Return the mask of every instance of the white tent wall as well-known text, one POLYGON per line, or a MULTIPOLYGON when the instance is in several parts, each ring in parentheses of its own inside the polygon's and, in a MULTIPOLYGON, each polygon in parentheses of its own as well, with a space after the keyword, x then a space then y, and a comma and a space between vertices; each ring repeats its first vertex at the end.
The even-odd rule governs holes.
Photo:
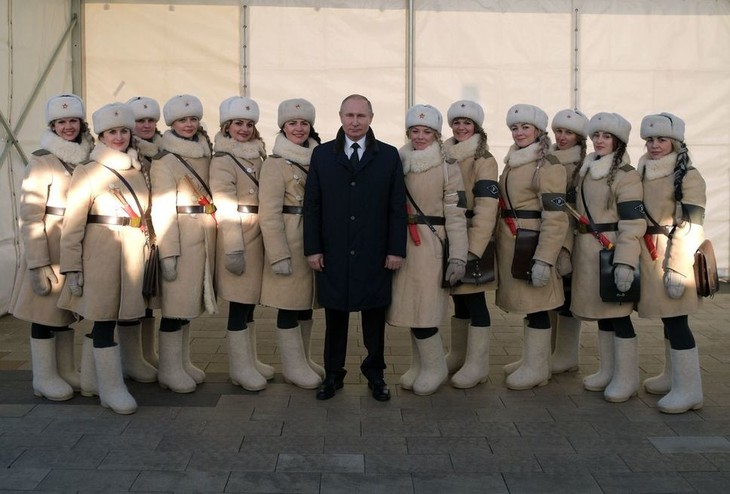
MULTIPOLYGON (((39 137, 45 126, 44 115, 45 103, 51 95, 72 91, 71 68, 71 50, 68 42, 63 45, 44 82, 40 87, 35 99, 31 102, 33 93, 56 48, 60 43, 71 20, 71 0, 36 0, 32 1, 0 0, 0 73, 7 75, 0 79, 0 110, 8 123, 27 158, 38 147, 39 137), (22 124, 18 132, 18 124, 22 124)), ((24 161, 16 148, 12 147, 0 163, 0 315, 7 312, 19 260, 21 247, 17 219, 17 204, 20 194, 20 186, 24 172, 24 161)), ((0 154, 10 145, 10 139, 5 129, 0 127, 0 154)))

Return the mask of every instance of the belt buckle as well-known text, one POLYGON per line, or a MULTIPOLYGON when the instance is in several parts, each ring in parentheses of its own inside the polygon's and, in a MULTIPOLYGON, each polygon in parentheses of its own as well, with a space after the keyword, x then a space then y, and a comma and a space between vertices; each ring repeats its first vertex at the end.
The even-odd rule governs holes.
POLYGON ((584 234, 589 233, 588 228, 588 226, 583 223, 578 223, 577 227, 577 231, 582 234, 584 234))
POLYGON ((417 217, 414 215, 411 214, 407 215, 407 223, 413 225, 413 224, 417 224, 417 217))
POLYGON ((141 226, 141 218, 137 217, 133 217, 129 218, 129 226, 136 228, 140 228, 141 226))
POLYGON ((214 204, 207 204, 203 206, 203 212, 207 214, 211 214, 215 213, 217 209, 214 204))

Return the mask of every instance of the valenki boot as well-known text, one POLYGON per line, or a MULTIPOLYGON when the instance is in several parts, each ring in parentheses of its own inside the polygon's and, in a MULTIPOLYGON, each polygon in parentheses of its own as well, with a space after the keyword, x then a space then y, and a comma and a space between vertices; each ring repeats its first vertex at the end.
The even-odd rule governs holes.
POLYGON ((448 377, 448 373, 443 346, 440 334, 438 333, 428 338, 422 339, 416 339, 420 361, 420 370, 413 384, 413 393, 422 396, 433 394, 448 377))
POLYGON ((538 329, 529 327, 525 320, 524 335, 525 350, 522 360, 522 364, 519 369, 508 375, 505 380, 505 384, 509 389, 518 390, 526 390, 538 386, 542 386, 547 384, 550 377, 550 329, 538 329))
POLYGON ((450 346, 449 351, 446 355, 446 361, 449 374, 452 374, 460 369, 464 364, 466 358, 469 326, 470 320, 451 317, 451 327, 450 346))
POLYGON ((604 398, 610 402, 622 402, 626 401, 637 394, 640 386, 638 358, 638 338, 634 337, 630 338, 622 338, 614 337, 614 370, 613 377, 604 391, 604 398))
POLYGON ((183 341, 182 349, 183 353, 182 358, 183 367, 186 373, 194 380, 196 384, 204 383, 206 376, 205 372, 193 364, 191 360, 190 335, 190 323, 182 325, 183 341))
POLYGON ((143 356, 145 361, 153 367, 158 367, 159 361, 159 357, 157 349, 156 340, 157 331, 156 328, 156 321, 154 317, 146 317, 141 319, 141 339, 143 356))
POLYGON ((59 375, 71 386, 74 391, 80 391, 80 374, 75 365, 75 351, 74 330, 70 329, 65 331, 54 331, 56 355, 56 362, 59 375))
POLYGON ((399 379, 399 385, 404 389, 409 390, 413 390, 413 384, 420 371, 421 365, 419 351, 417 344, 417 340, 413 334, 409 330, 412 348, 411 363, 409 368, 399 379))
POLYGON ((229 372, 233 384, 250 391, 258 391, 266 388, 266 379, 260 374, 256 368, 250 338, 250 334, 248 329, 236 331, 227 331, 228 340, 229 372))
POLYGON ((33 379, 32 383, 34 394, 37 396, 46 398, 53 401, 66 401, 73 397, 74 392, 70 384, 63 379, 59 374, 57 368, 55 338, 30 338, 32 370, 33 379))
POLYGON ((124 382, 122 373, 121 356, 119 345, 102 348, 93 348, 94 359, 96 368, 100 402, 101 406, 112 409, 116 413, 125 415, 134 413, 137 409, 137 404, 135 400, 129 392, 124 382))
POLYGON ((80 376, 80 394, 83 396, 88 397, 99 396, 96 372, 96 368, 93 353, 93 340, 91 334, 84 335, 84 338, 82 344, 82 350, 80 376))
POLYGON ((479 384, 487 381, 489 372, 489 363, 490 327, 476 327, 469 325, 468 330, 468 339, 465 363, 457 373, 452 376, 451 383, 453 387, 463 389, 471 388, 479 384))
POLYGON ((580 337, 581 325, 581 321, 576 318, 557 315, 557 327, 553 325, 553 333, 557 333, 554 351, 551 358, 551 373, 557 373, 570 372, 578 370, 579 366, 580 337))
POLYGON ((614 333, 611 331, 604 331, 598 330, 598 343, 599 371, 584 378, 583 381, 584 388, 589 391, 604 391, 606 387, 610 383, 614 373, 614 333))
POLYGON ((642 383, 647 393, 659 395, 663 395, 670 392, 672 384, 672 370, 671 347, 668 339, 664 339, 665 358, 663 371, 658 375, 647 379, 642 383))
POLYGON ((310 366, 306 357, 300 326, 293 328, 287 329, 277 328, 277 337, 279 349, 281 353, 282 369, 283 376, 285 381, 295 385, 304 389, 315 389, 321 384, 322 379, 310 366))
POLYGON ((506 376, 511 374, 521 367, 523 363, 523 359, 526 351, 525 342, 525 324, 523 324, 522 346, 521 351, 521 357, 519 360, 510 363, 503 366, 503 370, 506 376))
POLYGON ((685 350, 671 350, 672 370, 672 378, 671 391, 658 401, 657 406, 661 412, 671 414, 683 413, 687 411, 700 409, 703 405, 703 394, 698 353, 697 347, 685 350))
POLYGON ((124 375, 135 381, 142 383, 151 383, 157 381, 157 369, 148 363, 143 355, 142 334, 142 325, 139 321, 136 325, 117 325, 117 333, 122 362, 122 367, 124 375))
POLYGON ((308 320, 299 321, 301 330, 302 341, 307 362, 311 369, 320 376, 321 380, 325 378, 326 373, 324 368, 312 360, 311 355, 311 338, 313 323, 313 319, 308 320))
POLYGON ((193 379, 186 371, 183 365, 183 351, 184 339, 182 330, 172 332, 164 331, 159 331, 159 357, 158 380, 160 386, 178 393, 190 393, 196 390, 196 383, 193 379))
POLYGON ((274 367, 258 360, 257 348, 256 325, 255 321, 247 323, 250 336, 250 340, 256 368, 261 375, 268 381, 274 378, 275 372, 274 367))

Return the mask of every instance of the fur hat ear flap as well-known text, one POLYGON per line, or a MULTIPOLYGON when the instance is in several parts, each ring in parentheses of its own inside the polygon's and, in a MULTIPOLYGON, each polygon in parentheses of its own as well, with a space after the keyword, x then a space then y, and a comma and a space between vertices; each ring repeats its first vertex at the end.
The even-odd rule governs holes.
POLYGON ((128 100, 126 104, 132 109, 135 120, 140 120, 146 118, 150 118, 157 122, 160 118, 160 107, 157 101, 151 98, 142 96, 137 96, 128 100))
POLYGON ((121 103, 112 103, 103 106, 93 113, 92 117, 94 132, 98 135, 105 131, 113 128, 122 127, 132 130, 135 126, 135 122, 134 115, 131 109, 128 105, 121 103))
POLYGON ((535 106, 527 104, 516 104, 509 109, 506 118, 506 123, 508 127, 521 123, 525 123, 533 125, 538 129, 543 132, 547 131, 548 118, 546 113, 541 109, 535 106))
POLYGON ((460 100, 452 104, 447 111, 447 117, 448 125, 451 126, 456 118, 468 118, 480 127, 483 127, 484 117, 484 109, 477 103, 470 100, 460 100))
POLYGON ((582 137, 587 138, 588 119, 582 112, 570 109, 566 109, 557 113, 553 118, 551 125, 552 130, 563 129, 569 130, 582 137))
POLYGON ((163 109, 163 114, 165 119, 165 123, 169 126, 177 120, 187 117, 196 117, 200 120, 203 116, 203 107, 201 101, 195 96, 187 94, 174 96, 166 102, 163 109))
POLYGON ((441 134, 443 119, 441 114, 438 109, 431 105, 423 104, 417 104, 409 109, 406 115, 406 129, 415 126, 425 126, 430 128, 441 134))
POLYGON ((622 141, 624 144, 628 144, 631 129, 631 125, 625 118, 618 114, 605 112, 600 112, 593 116, 590 120, 588 128, 588 134, 591 135, 599 131, 608 132, 612 134, 622 141))
POLYGON ((310 123, 310 125, 314 125, 316 114, 313 104, 302 98, 283 100, 278 107, 278 116, 277 120, 279 128, 283 127, 286 122, 297 119, 303 119, 310 123))
POLYGON ((65 94, 52 97, 47 102, 45 110, 45 115, 46 123, 49 124, 57 119, 66 118, 77 118, 83 121, 85 118, 85 110, 83 101, 79 96, 72 94, 65 94))
POLYGON ((239 96, 234 96, 223 101, 220 105, 220 123, 222 126, 225 122, 236 119, 242 119, 254 121, 254 124, 258 123, 259 117, 259 108, 257 104, 253 99, 239 96))
POLYGON ((674 139, 680 142, 684 142, 685 123, 682 119, 670 113, 663 112, 658 114, 648 115, 643 118, 641 123, 640 134, 641 138, 645 140, 652 137, 665 137, 674 139))

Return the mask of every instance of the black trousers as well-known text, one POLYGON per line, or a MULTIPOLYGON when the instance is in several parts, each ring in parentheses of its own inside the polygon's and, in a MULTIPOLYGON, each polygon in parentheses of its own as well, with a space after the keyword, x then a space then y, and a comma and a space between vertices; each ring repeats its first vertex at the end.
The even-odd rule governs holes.
MULTIPOLYGON (((370 381, 382 378, 385 367, 384 353, 385 307, 361 310, 363 341, 368 353, 360 367, 362 373, 370 381)), ((345 366, 347 351, 347 344, 349 320, 349 312, 325 308, 325 317, 326 323, 324 353, 324 362, 327 375, 343 377, 346 373, 345 366)))

